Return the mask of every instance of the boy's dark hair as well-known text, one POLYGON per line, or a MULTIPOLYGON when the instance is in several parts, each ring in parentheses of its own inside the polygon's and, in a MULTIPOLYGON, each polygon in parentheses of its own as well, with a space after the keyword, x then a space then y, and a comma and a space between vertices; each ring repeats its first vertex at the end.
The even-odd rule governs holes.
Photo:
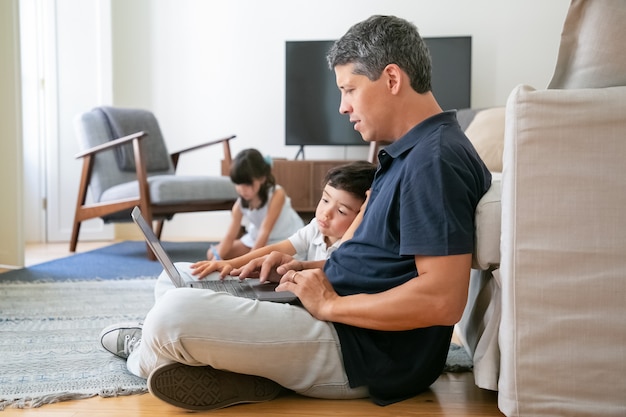
POLYGON ((365 161, 356 161, 331 168, 326 175, 322 187, 328 184, 334 188, 348 192, 352 194, 356 197, 365 200, 366 198, 366 191, 371 187, 377 167, 372 163, 365 161))
MULTIPOLYGON (((266 181, 261 186, 259 192, 259 196, 261 200, 261 208, 267 203, 269 191, 276 185, 276 181, 271 171, 271 166, 258 150, 251 148, 240 151, 235 157, 232 162, 230 170, 230 177, 233 183, 251 185, 255 179, 265 177, 266 181)), ((248 208, 248 202, 241 199, 242 206, 248 208)))

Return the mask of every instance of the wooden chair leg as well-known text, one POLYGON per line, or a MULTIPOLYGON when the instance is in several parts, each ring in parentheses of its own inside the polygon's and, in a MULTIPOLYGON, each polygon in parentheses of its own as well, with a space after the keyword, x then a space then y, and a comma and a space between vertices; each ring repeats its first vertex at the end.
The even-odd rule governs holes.
POLYGON ((161 237, 165 220, 163 219, 158 221, 157 220, 156 230, 155 228, 155 233, 159 240, 161 239, 161 237))
POLYGON ((75 252, 82 220, 86 220, 82 215, 82 208, 85 203, 87 197, 88 187, 91 177, 94 160, 93 155, 86 155, 83 160, 83 164, 80 182, 75 209, 75 214, 70 243, 70 252, 75 252))
POLYGON ((76 251, 77 243, 81 225, 81 222, 75 219, 74 221, 70 242, 70 252, 73 252, 72 253, 76 251))

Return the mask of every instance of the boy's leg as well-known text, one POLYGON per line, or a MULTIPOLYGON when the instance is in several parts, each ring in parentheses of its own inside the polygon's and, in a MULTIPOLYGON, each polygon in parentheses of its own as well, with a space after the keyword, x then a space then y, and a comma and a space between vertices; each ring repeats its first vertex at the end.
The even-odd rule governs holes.
POLYGON ((194 366, 206 365, 236 373, 261 376, 272 380, 284 387, 304 395, 323 398, 357 398, 367 396, 366 388, 350 389, 343 365, 339 343, 332 324, 316 320, 303 308, 292 305, 251 300, 205 290, 183 288, 165 292, 157 301, 145 320, 141 345, 128 357, 128 370, 146 379, 153 370, 167 363, 177 362, 194 366))

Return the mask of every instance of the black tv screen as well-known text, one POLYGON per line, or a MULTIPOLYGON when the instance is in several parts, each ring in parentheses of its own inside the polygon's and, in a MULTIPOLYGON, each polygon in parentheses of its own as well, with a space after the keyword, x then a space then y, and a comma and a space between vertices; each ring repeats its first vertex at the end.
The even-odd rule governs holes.
MULTIPOLYGON (((356 145, 368 145, 353 128, 348 116, 339 113, 340 93, 337 87, 334 72, 328 69, 326 55, 334 41, 327 41, 286 41, 286 52, 285 141, 286 145, 339 145, 343 146, 356 145)), ((443 110, 466 108, 470 107, 471 82, 471 36, 443 37, 424 38, 432 56, 432 82, 433 92, 443 110)))

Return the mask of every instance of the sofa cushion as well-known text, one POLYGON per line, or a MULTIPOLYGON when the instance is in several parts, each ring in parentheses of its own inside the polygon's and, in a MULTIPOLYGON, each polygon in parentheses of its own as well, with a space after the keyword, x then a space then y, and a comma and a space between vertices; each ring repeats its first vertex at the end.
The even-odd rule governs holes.
POLYGON ((573 0, 567 14, 562 33, 558 57, 555 72, 548 88, 557 89, 594 88, 626 85, 626 56, 623 43, 626 36, 626 1, 604 0, 585 1, 581 0, 573 0))
POLYGON ((502 158, 504 138, 505 112, 505 107, 496 107, 479 111, 475 116, 465 131, 465 132, 489 170, 493 172, 502 172, 502 158))
POLYGON ((492 173, 492 185, 485 195, 481 198, 476 208, 475 219, 476 240, 472 268, 483 270, 487 270, 498 266, 500 262, 500 245, 501 223, 501 204, 500 200, 501 192, 501 173, 492 173))

